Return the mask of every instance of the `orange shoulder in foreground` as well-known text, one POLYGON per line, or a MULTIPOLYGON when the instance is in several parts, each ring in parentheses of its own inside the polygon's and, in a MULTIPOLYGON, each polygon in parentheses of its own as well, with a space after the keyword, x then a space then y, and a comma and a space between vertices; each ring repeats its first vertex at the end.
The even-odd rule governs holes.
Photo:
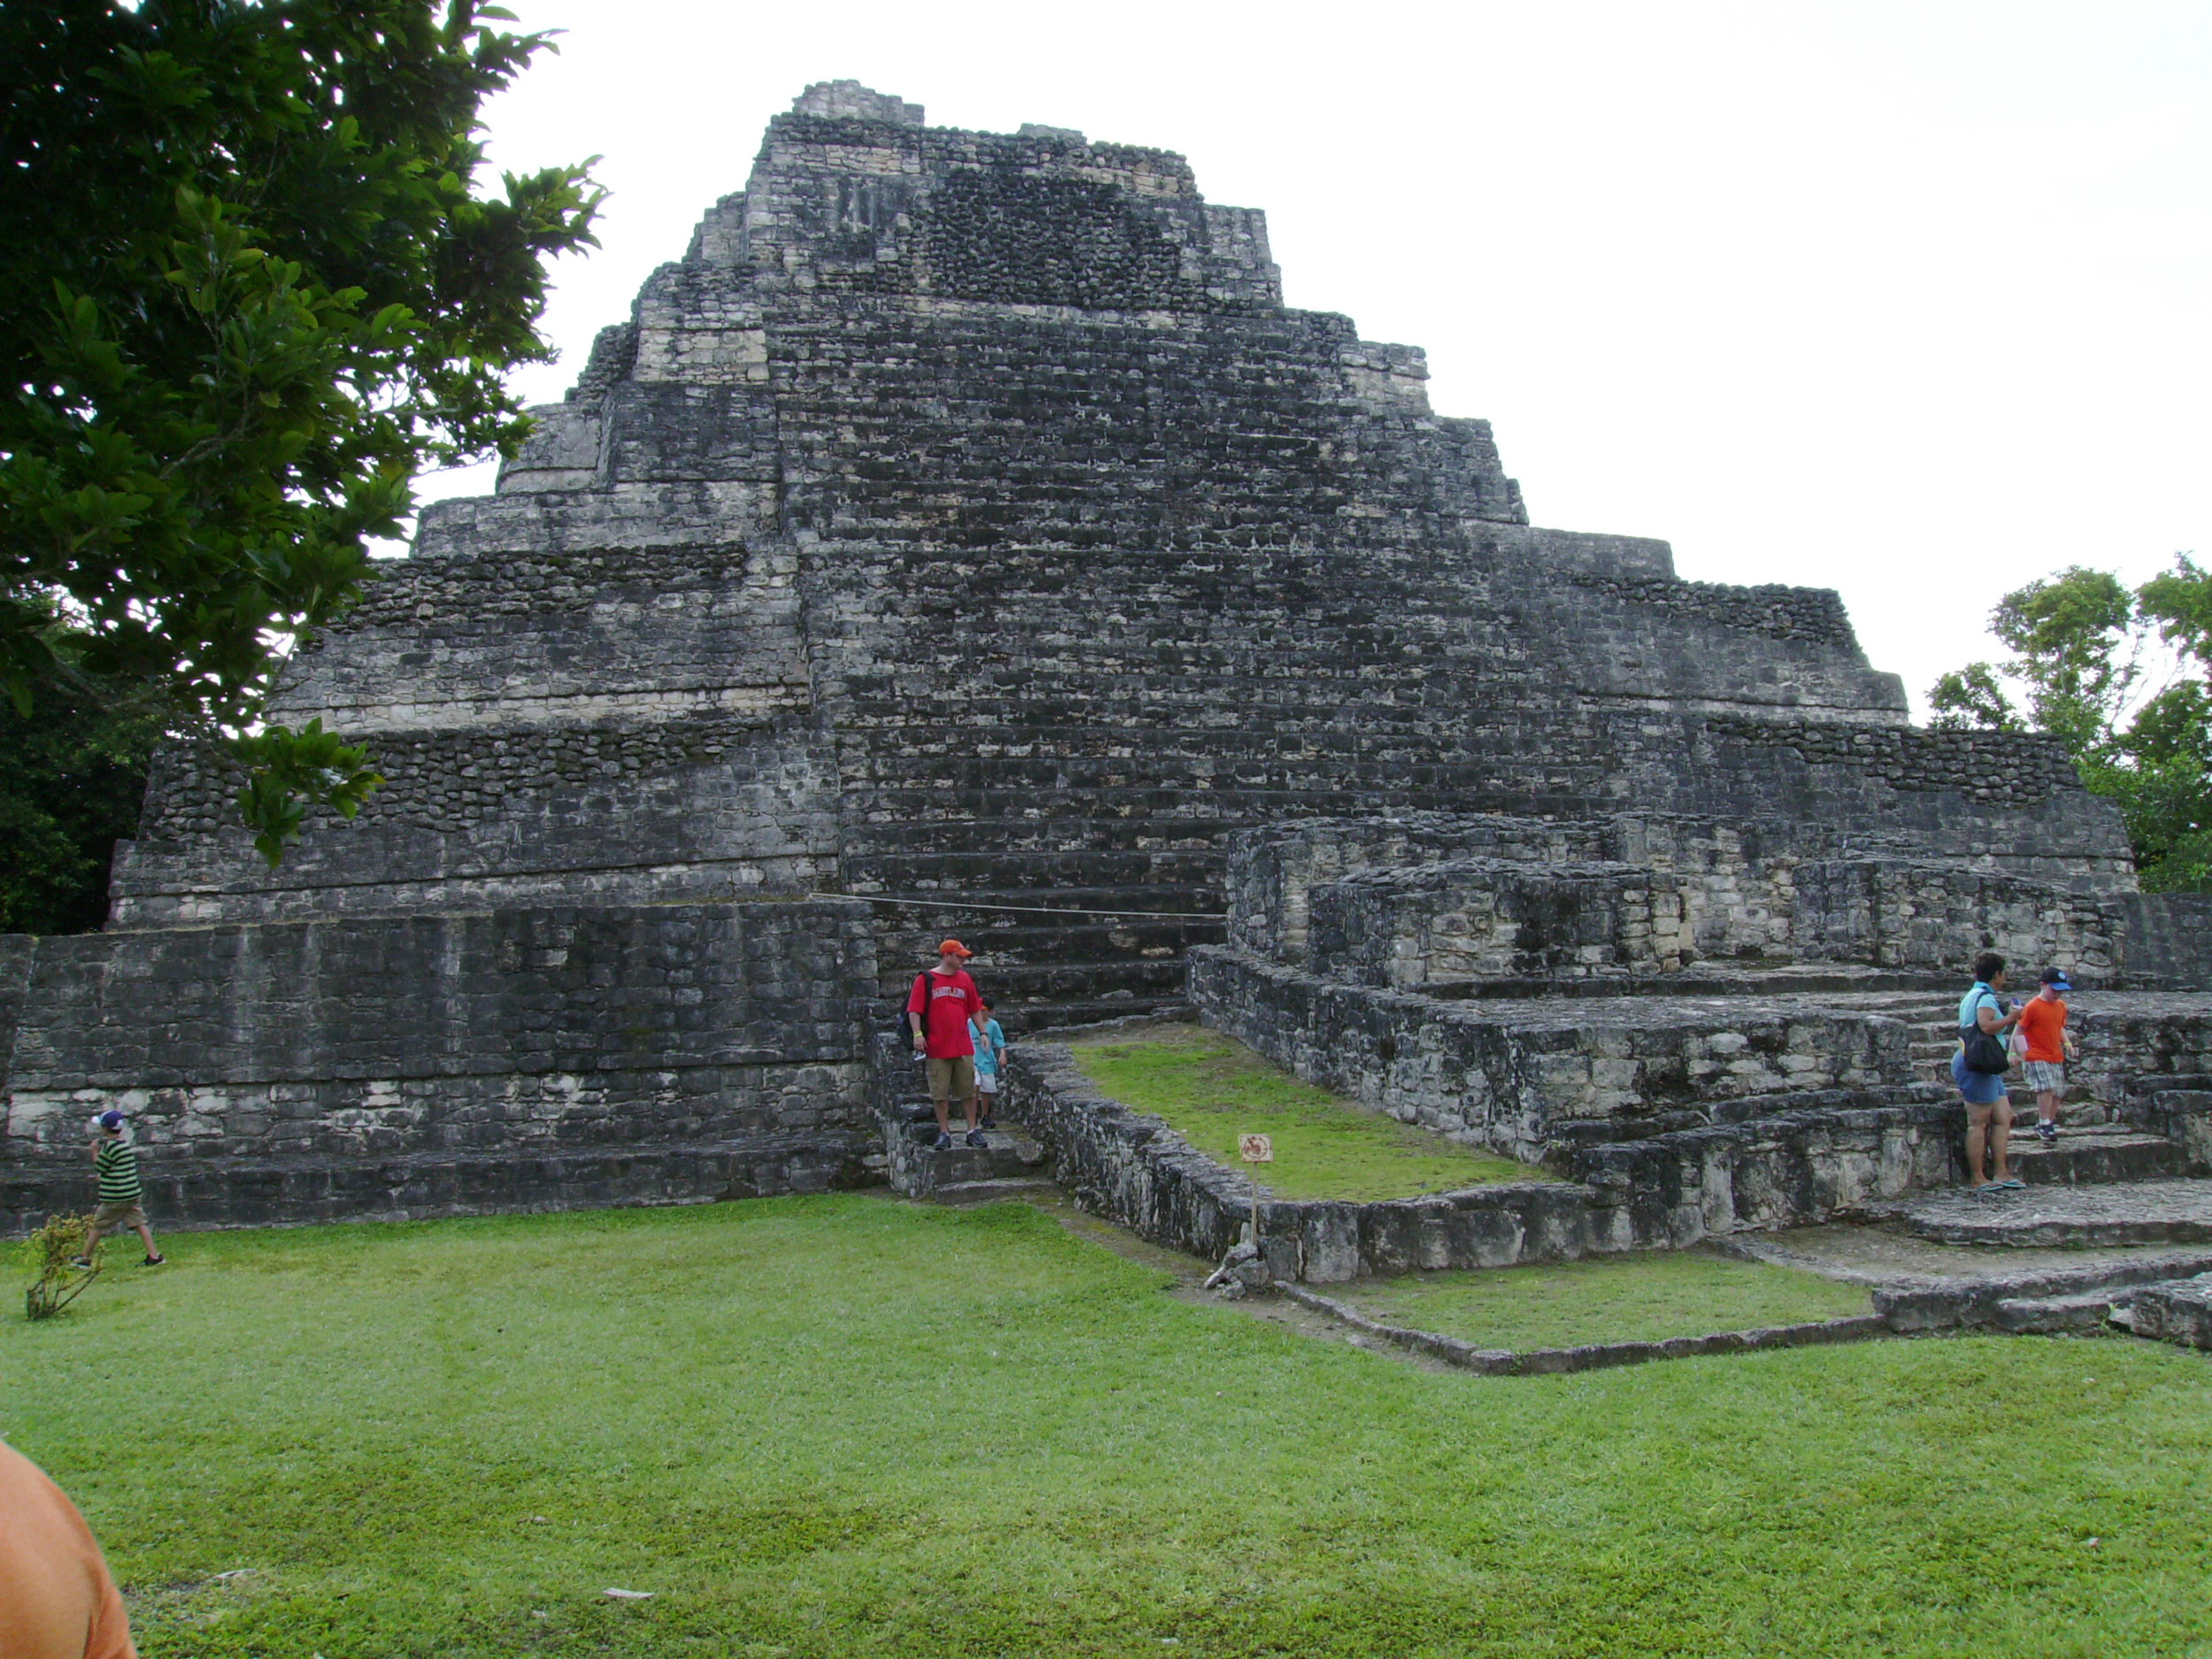
POLYGON ((123 1603, 96 1540, 75 1506, 33 1463, 0 1442, 0 1654, 10 1659, 137 1659, 123 1603))

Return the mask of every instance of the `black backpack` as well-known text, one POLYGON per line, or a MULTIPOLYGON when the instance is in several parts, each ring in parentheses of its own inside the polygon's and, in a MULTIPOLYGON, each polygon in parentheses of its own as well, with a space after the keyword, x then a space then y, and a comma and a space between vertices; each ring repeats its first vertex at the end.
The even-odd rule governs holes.
POLYGON ((2006 1042, 1996 1033, 1984 1030, 1978 1026, 1978 1013, 1981 1004, 1978 1002, 1975 1008, 1976 1023, 1960 1027, 1961 1041, 1963 1046, 1963 1065, 1968 1071, 1986 1075, 2001 1075, 2010 1068, 2010 1058, 2006 1042))

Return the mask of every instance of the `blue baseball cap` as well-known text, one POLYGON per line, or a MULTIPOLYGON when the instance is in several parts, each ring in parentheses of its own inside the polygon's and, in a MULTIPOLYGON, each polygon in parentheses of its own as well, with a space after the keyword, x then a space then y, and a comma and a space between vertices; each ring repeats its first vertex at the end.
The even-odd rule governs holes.
POLYGON ((2050 967, 2043 971, 2039 977, 2039 982, 2061 992, 2068 992, 2073 988, 2064 971, 2055 967, 2050 967))
POLYGON ((118 1110, 111 1110, 99 1115, 96 1121, 102 1129, 112 1132, 120 1130, 127 1121, 125 1114, 118 1110))

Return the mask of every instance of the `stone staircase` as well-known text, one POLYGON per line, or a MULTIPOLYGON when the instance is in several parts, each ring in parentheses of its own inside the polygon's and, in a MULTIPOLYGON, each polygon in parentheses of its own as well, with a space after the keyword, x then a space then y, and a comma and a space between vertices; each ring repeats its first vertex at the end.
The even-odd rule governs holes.
POLYGON ((1944 1244, 2032 1248, 2106 1248, 2165 1243, 2212 1242, 2212 1179, 2167 1178, 2102 1183, 2051 1184, 1988 1194, 1955 1191, 1929 1194, 1907 1204, 1902 1214, 1911 1232, 1921 1238, 1944 1244))
POLYGON ((1873 1296, 1879 1317, 1901 1331, 1983 1327, 2018 1333, 2048 1333, 2114 1326, 2197 1348, 2212 1346, 2212 1248, 2200 1248, 2105 1256, 2076 1265, 2047 1266, 2024 1271, 1912 1277, 1876 1286, 1873 1296))
POLYGON ((944 1203, 975 1203, 1055 1191, 1044 1148, 1019 1127, 1001 1118, 995 1128, 982 1132, 987 1144, 979 1148, 966 1145, 964 1128, 956 1104, 953 1148, 941 1151, 933 1148, 938 1128, 922 1068, 895 1033, 882 1033, 874 1040, 876 1115, 883 1131, 887 1177, 894 1189, 908 1196, 944 1203))
POLYGON ((2042 1142, 2024 1123, 2016 1124, 2008 1151, 2011 1172, 2032 1187, 2080 1187, 2169 1179, 2185 1174, 2185 1157, 2180 1148, 2168 1138, 2114 1125, 2064 1131, 2056 1141, 2042 1142))
MULTIPOLYGON (((1949 1064, 1957 1047, 1956 1026, 1948 1019, 1911 1021, 1909 1053, 1913 1079, 1937 1082, 1947 1092, 1955 1088, 1949 1064)), ((2078 1125, 2105 1124, 2111 1118, 2106 1103, 2070 1092, 2062 1114, 2066 1122, 2078 1125)), ((2024 1114, 2023 1124, 2034 1114, 2035 1093, 2025 1086, 2022 1071, 2016 1066, 2008 1076, 2008 1095, 2016 1112, 2024 1114)))
MULTIPOLYGON (((2008 1092, 2016 1117, 2009 1150, 2010 1171, 2025 1188, 1975 1194, 1958 1190, 1926 1194, 1903 1207, 1901 1217, 1913 1234, 1931 1241, 1963 1246, 2078 1248, 2212 1241, 2212 1179, 2179 1138, 2182 1120, 2205 1114, 2212 1078, 2171 1073, 2121 1084, 2112 1100, 2070 1094, 2058 1141, 2046 1144, 2034 1134, 2034 1096, 2014 1072, 2008 1092)), ((1951 1088, 1949 1064, 1956 1038, 1948 1019, 1911 1021, 1910 1060, 1914 1072, 1951 1088)), ((2094 1287, 2072 1293, 2094 1297, 2094 1287)))

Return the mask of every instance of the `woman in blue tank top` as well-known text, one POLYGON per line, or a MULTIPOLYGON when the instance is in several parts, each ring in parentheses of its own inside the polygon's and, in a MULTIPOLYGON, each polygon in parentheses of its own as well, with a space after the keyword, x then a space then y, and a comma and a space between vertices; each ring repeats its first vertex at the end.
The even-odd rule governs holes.
POLYGON ((1999 995, 2004 985, 2006 964, 2001 956, 1986 952, 1977 957, 1973 969, 1975 982, 1959 1004, 1960 1042, 1950 1066, 1968 1113, 1967 1148, 1970 1190, 2008 1190, 2025 1185, 2008 1173, 2008 1156, 2012 1116, 2004 1072, 1976 1072, 1965 1064, 1965 1034, 1976 1028, 2002 1039, 2017 1021, 2018 1009, 1999 995), (1985 1150, 1995 1172, 1993 1179, 1985 1176, 1985 1150))

